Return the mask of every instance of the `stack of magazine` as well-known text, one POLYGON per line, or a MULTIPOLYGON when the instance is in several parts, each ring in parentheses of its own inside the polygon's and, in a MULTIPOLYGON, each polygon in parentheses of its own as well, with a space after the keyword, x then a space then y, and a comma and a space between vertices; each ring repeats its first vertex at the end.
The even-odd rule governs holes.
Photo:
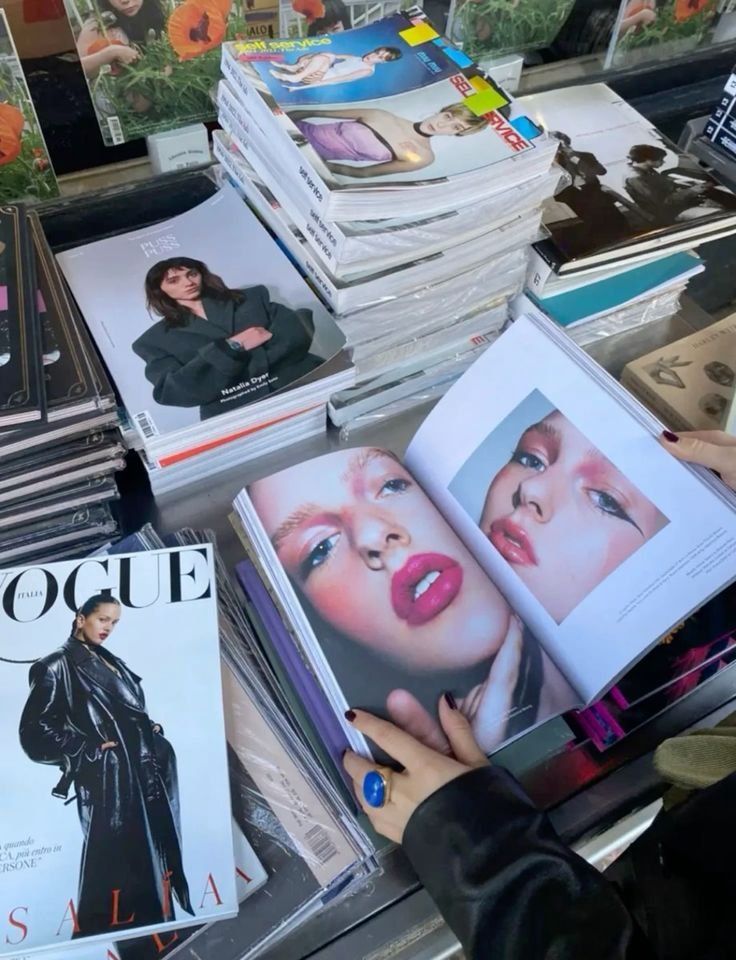
POLYGON ((354 376, 344 337, 328 311, 272 237, 229 184, 218 190, 213 182, 211 196, 188 211, 162 222, 61 252, 56 257, 117 388, 145 460, 154 493, 161 493, 326 430, 325 404, 332 393, 351 384, 354 376))
POLYGON ((522 97, 523 109, 559 143, 557 162, 565 173, 553 200, 546 204, 543 220, 547 237, 534 245, 526 286, 530 295, 547 314, 566 327, 578 327, 573 334, 580 343, 676 312, 680 296, 690 278, 703 268, 695 257, 685 255, 700 244, 736 233, 736 196, 680 150, 606 85, 597 83, 522 97))
POLYGON ((250 560, 239 568, 240 581, 270 627, 265 653, 313 720, 314 732, 337 766, 345 744, 369 756, 374 748, 343 718, 348 707, 367 708, 441 743, 436 711, 443 692, 451 691, 488 754, 550 718, 598 701, 649 649, 736 577, 736 497, 712 473, 677 462, 657 441, 662 426, 546 317, 517 319, 452 388, 422 424, 403 457, 377 447, 346 448, 257 479, 239 493, 234 506, 250 560), (496 682, 498 672, 513 668, 517 683, 501 697, 496 682))
POLYGON ((118 496, 114 473, 125 465, 114 393, 78 314, 69 297, 37 216, 18 205, 0 207, 0 565, 30 561, 42 555, 48 559, 72 555, 110 539, 118 527, 110 505, 118 496))
POLYGON ((521 287, 530 243, 538 238, 542 202, 551 196, 559 175, 551 170, 557 142, 548 136, 463 53, 438 34, 421 12, 412 9, 359 28, 319 37, 224 43, 221 80, 217 96, 222 133, 215 136, 215 153, 231 181, 289 252, 334 314, 353 351, 359 396, 380 395, 372 381, 387 374, 409 377, 490 341, 505 321, 507 299, 521 287))

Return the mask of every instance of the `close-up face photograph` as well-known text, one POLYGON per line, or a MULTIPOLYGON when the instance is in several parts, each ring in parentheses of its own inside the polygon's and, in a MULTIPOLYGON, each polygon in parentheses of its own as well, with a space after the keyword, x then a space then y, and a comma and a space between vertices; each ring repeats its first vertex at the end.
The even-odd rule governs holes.
POLYGON ((509 618, 505 601, 413 478, 391 453, 380 449, 360 448, 340 451, 325 459, 309 461, 250 485, 249 494, 278 557, 295 586, 317 616, 348 640, 406 667, 420 671, 463 669, 495 655, 500 644, 499 620, 509 618))
MULTIPOLYGON (((564 414, 551 407, 544 416, 529 420, 522 403, 497 430, 513 444, 510 453, 499 466, 491 466, 478 525, 496 552, 506 561, 555 622, 560 623, 615 570, 668 524, 667 518, 564 414)), ((482 451, 475 464, 477 483, 482 483, 482 451)), ((483 445, 483 451, 493 447, 493 433, 483 445)))

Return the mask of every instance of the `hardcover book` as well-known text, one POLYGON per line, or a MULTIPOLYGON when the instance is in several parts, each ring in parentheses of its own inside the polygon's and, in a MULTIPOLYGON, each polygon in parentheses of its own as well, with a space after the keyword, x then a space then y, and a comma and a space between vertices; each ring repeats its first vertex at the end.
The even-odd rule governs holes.
POLYGON ((660 446, 658 422, 546 318, 522 316, 472 365, 423 422, 402 459, 380 447, 345 448, 253 481, 237 498, 236 507, 258 565, 289 628, 296 655, 292 664, 297 690, 300 672, 313 675, 328 708, 322 738, 370 754, 371 746, 344 718, 344 710, 357 706, 387 716, 437 745, 443 741, 435 716, 442 692, 451 690, 487 753, 558 714, 593 702, 678 623, 735 579, 736 497, 708 472, 679 463, 660 446))
POLYGON ((675 247, 688 248, 736 230, 736 196, 679 149, 605 84, 593 84, 539 93, 522 98, 523 109, 558 142, 557 161, 567 175, 545 212, 544 224, 550 237, 534 245, 537 253, 557 275, 583 271, 605 264, 644 258, 658 252, 671 252, 675 247))
POLYGON ((21 206, 0 206, 0 430, 42 419, 45 405, 42 381, 42 366, 35 268, 25 209, 21 206))
POLYGON ((62 946, 164 933, 179 927, 231 916, 237 911, 212 547, 195 547, 0 570, 0 669, 3 692, 0 714, 7 772, 0 801, 4 834, 0 882, 0 911, 3 921, 0 957, 23 956, 62 946), (196 676, 196 697, 187 695, 196 676))
POLYGON ((723 426, 729 406, 733 398, 736 381, 736 314, 731 316, 627 364, 622 374, 622 383, 673 430, 701 430, 718 429, 723 426))
POLYGON ((47 421, 52 422, 113 405, 112 391, 103 372, 92 365, 91 358, 98 365, 95 348, 80 335, 80 322, 71 303, 59 267, 47 243, 38 216, 32 211, 29 215, 29 224, 33 243, 38 291, 37 301, 40 318, 41 342, 47 421))

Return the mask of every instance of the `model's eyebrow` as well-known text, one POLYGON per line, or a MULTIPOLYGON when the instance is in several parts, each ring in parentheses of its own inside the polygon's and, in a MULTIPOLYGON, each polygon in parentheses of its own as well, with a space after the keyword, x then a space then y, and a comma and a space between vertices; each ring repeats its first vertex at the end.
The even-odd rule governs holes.
POLYGON ((382 459, 388 459, 393 461, 398 464, 399 462, 393 453, 384 449, 371 447, 358 450, 348 463, 346 469, 341 478, 342 482, 348 485, 358 476, 362 473, 368 464, 375 460, 382 459))
POLYGON ((528 434, 535 432, 540 434, 558 444, 560 443, 560 432, 558 429, 548 422, 543 420, 527 428, 522 435, 522 438, 528 434))
POLYGON ((273 547, 277 552, 282 542, 297 528, 302 524, 323 511, 319 505, 312 503, 305 503, 296 508, 278 527, 270 539, 273 547))

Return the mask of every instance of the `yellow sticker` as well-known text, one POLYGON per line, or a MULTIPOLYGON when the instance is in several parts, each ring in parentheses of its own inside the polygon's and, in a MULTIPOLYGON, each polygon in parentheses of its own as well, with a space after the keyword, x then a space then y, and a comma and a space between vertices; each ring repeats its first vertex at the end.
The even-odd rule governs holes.
POLYGON ((463 100, 464 105, 476 116, 482 116, 507 104, 508 100, 495 89, 491 88, 485 91, 472 94, 463 100))
POLYGON ((436 39, 439 35, 428 22, 422 22, 399 32, 399 36, 410 46, 415 46, 436 39))
POLYGON ((489 89, 492 89, 491 85, 484 77, 476 75, 470 78, 470 83, 477 92, 482 92, 489 89))

